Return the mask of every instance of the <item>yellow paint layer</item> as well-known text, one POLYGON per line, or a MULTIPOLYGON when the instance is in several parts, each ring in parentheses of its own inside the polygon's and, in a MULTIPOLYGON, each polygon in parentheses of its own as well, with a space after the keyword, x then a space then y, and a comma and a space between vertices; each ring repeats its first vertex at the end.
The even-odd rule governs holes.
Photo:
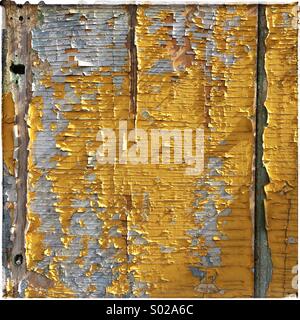
POLYGON ((235 62, 230 66, 219 59, 213 58, 212 74, 215 80, 210 93, 209 108, 210 121, 216 129, 212 134, 209 153, 222 159, 224 164, 220 174, 226 185, 226 192, 231 195, 232 201, 225 207, 223 197, 218 198, 218 207, 220 211, 228 206, 232 213, 226 217, 221 216, 218 220, 221 232, 224 236, 218 244, 221 250, 221 265, 217 270, 218 275, 216 285, 224 290, 226 297, 252 297, 254 288, 253 273, 253 205, 254 197, 253 192, 254 184, 253 173, 254 145, 255 141, 253 124, 255 116, 256 56, 257 6, 236 6, 234 11, 222 6, 218 11, 216 26, 214 33, 218 50, 229 56, 234 56, 235 62), (235 20, 238 15, 240 23, 238 27, 224 28, 227 22, 235 20), (225 144, 220 143, 225 140, 225 144))
POLYGON ((268 87, 266 105, 268 113, 268 124, 264 133, 264 161, 270 180, 269 184, 265 187, 266 195, 265 207, 266 211, 268 236, 272 259, 273 271, 272 278, 268 292, 268 297, 284 297, 298 292, 293 279, 296 275, 297 265, 298 238, 297 217, 297 194, 298 190, 297 179, 297 100, 298 96, 297 83, 297 4, 290 5, 275 5, 266 7, 266 15, 269 32, 266 42, 266 67, 268 87))
MULTIPOLYGON (((232 8, 219 7, 214 11, 207 8, 186 7, 184 14, 186 28, 194 24, 200 33, 208 32, 203 17, 207 11, 214 14, 215 20, 212 35, 205 39, 200 39, 192 32, 188 32, 182 48, 174 46, 177 39, 170 36, 173 28, 167 23, 152 34, 149 29, 155 22, 146 14, 148 7, 144 6, 138 8, 138 18, 137 39, 139 72, 138 77, 138 112, 137 123, 139 128, 205 128, 205 159, 206 171, 197 177, 191 177, 184 174, 185 167, 164 168, 163 166, 149 166, 146 171, 141 169, 142 180, 138 179, 136 168, 126 168, 133 200, 136 205, 129 214, 129 227, 140 233, 148 242, 138 247, 133 241, 129 242, 129 251, 134 257, 131 269, 140 281, 147 284, 147 293, 152 297, 222 297, 251 296, 253 291, 252 266, 253 268, 251 204, 253 146, 254 141, 252 123, 254 113, 256 34, 256 6, 240 6, 232 8), (204 218, 196 223, 196 215, 208 209, 212 202, 217 216, 218 225, 211 240, 215 242, 215 247, 211 246, 205 231, 195 239, 190 236, 189 231, 207 229, 208 221, 204 218), (150 73, 160 61, 172 60, 174 72, 150 73), (220 250, 220 265, 205 266, 203 262, 212 250, 220 250), (212 159, 219 159, 223 165, 218 169, 219 175, 211 175, 208 162, 212 159), (223 27, 237 16, 241 18, 239 27, 227 30, 223 27), (184 60, 187 45, 191 52, 190 43, 193 44, 194 62, 190 61, 191 54, 184 60), (216 50, 207 57, 207 41, 214 44, 216 50), (190 271, 194 268, 204 275, 201 280, 190 271), (197 192, 209 193, 208 199, 197 196, 197 192), (178 55, 182 55, 181 69, 173 62, 178 62, 178 55), (235 63, 227 66, 225 60, 234 57, 235 63), (224 182, 225 198, 218 186, 224 182), (229 216, 221 217, 221 212, 230 212, 229 216), (148 202, 143 201, 143 194, 150 198, 148 202), (143 210, 147 212, 146 219, 143 215, 143 210)), ((162 8, 159 16, 161 23, 176 20, 173 12, 162 8)))
MULTIPOLYGON (((51 184, 51 192, 48 197, 55 197, 55 202, 48 207, 53 209, 55 218, 59 218, 59 241, 55 247, 45 248, 45 256, 48 251, 51 262, 47 271, 43 270, 44 275, 53 280, 54 284, 53 288, 47 292, 31 286, 26 291, 26 297, 70 297, 79 293, 71 290, 62 275, 62 270, 73 276, 69 270, 70 265, 82 272, 82 277, 92 277, 96 273, 103 272, 107 273, 106 277, 112 279, 106 290, 106 295, 124 296, 129 290, 127 258, 125 218, 121 205, 122 195, 118 195, 115 187, 114 178, 120 174, 111 165, 101 166, 96 163, 89 164, 90 158, 94 157, 99 145, 96 136, 100 128, 117 128, 119 119, 131 118, 128 114, 130 103, 129 94, 129 62, 125 61, 122 71, 116 72, 110 67, 99 67, 98 70, 87 75, 68 75, 71 67, 75 71, 78 65, 73 64, 67 68, 61 68, 64 78, 64 83, 56 82, 50 69, 42 69, 42 64, 37 64, 44 76, 40 83, 47 88, 53 88, 53 98, 57 101, 52 110, 67 122, 66 128, 56 133, 59 121, 50 124, 50 129, 55 136, 56 149, 65 153, 58 153, 49 160, 57 164, 54 168, 47 170, 46 178, 51 184), (87 256, 91 242, 98 245, 98 251, 112 250, 111 263, 104 261, 109 267, 104 267, 91 261, 94 257, 87 256), (87 234, 92 224, 85 225, 87 214, 94 216, 101 228, 97 228, 92 237, 87 234), (82 229, 78 234, 74 234, 71 229, 72 224, 77 216, 81 217, 75 225, 82 229), (114 77, 123 77, 121 88, 117 90, 113 82, 114 77), (96 96, 88 100, 81 97, 88 94, 96 96), (72 105, 72 111, 65 111, 67 103, 72 105), (118 219, 112 219, 119 212, 123 215, 118 219), (79 244, 74 249, 74 242, 78 239, 79 244), (75 202, 88 204, 74 206, 75 202), (88 176, 93 176, 93 181, 89 180, 88 176), (116 234, 112 235, 112 230, 116 230, 116 234), (67 93, 65 86, 70 87, 67 93), (72 254, 71 250, 78 252, 72 254)), ((31 145, 29 173, 31 187, 37 183, 44 173, 37 166, 34 156, 38 132, 50 130, 42 126, 41 120, 48 105, 44 105, 42 96, 38 96, 31 102, 29 116, 31 145)), ((27 250, 28 260, 32 259, 42 248, 42 244, 35 242, 35 246, 31 245, 27 250)), ((96 286, 100 283, 94 282, 87 287, 85 294, 96 292, 96 286)), ((29 230, 27 234, 27 243, 31 240, 38 230, 29 230)), ((29 193, 28 203, 33 203, 37 198, 36 193, 29 193)), ((39 270, 40 259, 35 259, 32 269, 39 270)), ((66 50, 66 54, 79 52, 77 50, 66 50)), ((28 218, 33 217, 34 213, 29 210, 28 218)), ((46 230, 51 234, 54 230, 46 230)), ((72 279, 72 283, 78 279, 72 279)), ((78 289, 85 291, 82 287, 78 289)))
POLYGON ((15 108, 13 98, 11 92, 4 94, 2 98, 2 135, 3 157, 6 167, 11 175, 14 175, 15 162, 14 157, 14 132, 13 132, 15 117, 15 108))
MULTIPOLYGON (((249 297, 253 294, 252 215, 252 168, 254 143, 252 123, 254 113, 256 33, 257 6, 215 7, 186 6, 177 13, 168 7, 157 7, 157 14, 147 14, 148 6, 139 6, 137 14, 136 42, 138 59, 137 100, 136 118, 130 110, 130 67, 128 58, 122 70, 117 72, 111 67, 100 67, 97 71, 83 75, 70 75, 69 68, 78 68, 73 64, 63 68, 64 83, 58 82, 45 71, 41 83, 46 89, 53 88, 53 98, 57 101, 51 109, 67 122, 66 128, 55 134, 56 148, 61 151, 50 159, 57 165, 47 170, 46 178, 51 184, 50 198, 55 195, 53 219, 59 217, 62 249, 53 256, 52 251, 57 249, 44 246, 47 232, 40 237, 42 221, 36 221, 36 213, 29 210, 28 217, 31 227, 27 233, 27 258, 33 271, 42 272, 38 264, 51 255, 49 269, 44 274, 55 283, 49 293, 30 287, 26 290, 26 297, 54 296, 67 297, 76 293, 65 285, 61 270, 75 264, 88 279, 103 271, 103 266, 88 261, 89 247, 96 239, 100 251, 110 262, 112 280, 105 289, 105 296, 196 297, 249 297), (100 128, 118 129, 120 120, 128 120, 128 129, 205 129, 205 172, 196 176, 185 175, 186 164, 177 165, 131 164, 102 165, 93 160, 99 144, 95 139, 100 128), (90 213, 102 224, 98 234, 87 236, 88 228, 83 219, 90 213), (186 31, 184 36, 177 33, 176 22, 180 22, 186 31), (76 237, 78 240, 78 256, 71 255, 76 237), (120 88, 116 88, 113 79, 122 76, 123 80, 120 88), (71 233, 79 215, 78 227, 83 232, 71 233), (95 98, 88 100, 82 97, 93 93, 95 98), (67 104, 72 104, 72 110, 65 110, 67 104), (171 67, 160 70, 164 64, 171 67), (113 252, 112 256, 106 257, 107 252, 113 252)), ((44 173, 36 164, 34 153, 38 133, 47 130, 42 121, 46 106, 41 95, 32 100, 29 112, 30 135, 29 186, 33 188, 44 173)), ((28 192, 29 206, 37 199, 37 192, 28 192)), ((98 283, 94 282, 87 287, 87 292, 96 292, 98 283)), ((50 126, 52 132, 57 131, 57 123, 50 126)))

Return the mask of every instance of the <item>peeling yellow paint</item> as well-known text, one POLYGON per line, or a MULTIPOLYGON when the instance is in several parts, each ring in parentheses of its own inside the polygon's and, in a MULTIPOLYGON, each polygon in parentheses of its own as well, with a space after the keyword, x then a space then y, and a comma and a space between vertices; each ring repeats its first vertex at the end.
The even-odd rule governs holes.
MULTIPOLYGON (((47 180, 52 183, 52 191, 56 196, 55 211, 59 217, 63 234, 62 240, 65 248, 69 249, 74 238, 70 233, 71 223, 75 213, 85 215, 86 208, 72 206, 73 201, 83 201, 96 194, 97 200, 89 201, 91 209, 103 224, 98 247, 103 250, 111 248, 115 249, 113 272, 115 278, 106 289, 107 295, 126 296, 131 290, 134 296, 146 295, 157 297, 251 296, 252 292, 252 230, 250 196, 252 182, 253 134, 251 118, 254 114, 256 7, 237 6, 232 13, 223 6, 215 10, 215 25, 209 40, 199 39, 191 32, 183 39, 183 45, 176 44, 177 39, 170 36, 171 25, 164 25, 151 34, 148 29, 153 23, 145 13, 147 6, 138 6, 136 40, 138 54, 137 115, 130 113, 130 99, 129 62, 124 73, 114 72, 108 67, 103 67, 90 75, 66 76, 64 83, 55 83, 48 71, 41 83, 47 88, 54 88, 53 96, 57 99, 67 99, 65 89, 68 84, 80 102, 73 105, 72 111, 64 112, 63 105, 56 103, 55 107, 68 122, 66 129, 56 135, 56 147, 68 154, 51 157, 57 166, 47 172, 47 180), (185 176, 186 164, 170 168, 163 165, 106 165, 95 164, 89 167, 89 157, 95 153, 99 144, 95 138, 99 128, 118 128, 119 120, 128 120, 128 130, 135 127, 144 129, 157 128, 204 128, 208 142, 205 146, 205 162, 207 166, 210 157, 220 159, 224 164, 217 170, 218 174, 211 177, 208 168, 202 177, 185 176), (197 212, 203 210, 209 201, 195 195, 198 189, 213 195, 217 215, 227 209, 232 211, 230 217, 218 218, 215 233, 211 239, 218 243, 216 248, 206 246, 208 240, 202 235, 193 240, 189 233, 205 227, 206 220, 195 222, 197 212), (200 260, 217 248, 221 249, 220 264, 211 267, 201 266, 200 260), (160 60, 170 60, 174 71, 159 73, 148 73, 160 60), (236 16, 240 17, 241 25, 224 32, 224 24, 236 16), (121 88, 122 95, 117 95, 111 76, 124 76, 121 88), (206 61, 206 41, 214 42, 216 53, 206 61), (192 274, 190 267, 198 268, 206 276, 201 280, 192 274), (236 59, 232 66, 227 66, 223 60, 229 55, 236 59), (96 99, 89 102, 81 98, 87 94, 96 94, 96 99), (95 176, 93 183, 85 179, 90 173, 95 176), (138 238, 131 236, 134 231, 144 244, 137 244, 138 238), (217 185, 224 183, 223 196, 217 185), (100 206, 105 209, 100 214, 96 208, 100 206), (129 280, 129 272, 133 275, 134 283, 129 280), (200 178, 204 181, 202 186, 197 186, 200 178), (235 253, 231 252, 231 246, 236 246, 235 253), (245 40, 245 31, 250 37, 245 40), (245 52, 245 46, 252 48, 245 52), (219 141, 227 141, 222 146, 219 141)), ((29 114, 31 149, 35 140, 36 132, 44 129, 39 121, 44 103, 41 97, 36 97, 31 104, 29 114)), ((187 6, 184 12, 186 28, 193 24, 202 32, 209 32, 194 6, 187 6)), ((82 249, 74 261, 83 269, 90 239, 81 235, 82 249)), ((61 283, 57 269, 59 262, 52 262, 49 267, 49 277, 57 283, 61 283)), ((171 11, 162 7, 158 16, 162 23, 176 19, 171 11)), ((89 277, 100 268, 94 264, 84 273, 89 277)), ((36 242, 36 249, 31 246, 27 255, 34 256, 34 251, 42 247, 36 242)), ((31 163, 29 173, 40 171, 31 163)), ((37 296, 33 290, 26 290, 29 297, 37 296)), ((70 295, 67 289, 60 292, 59 296, 70 295)), ((55 132, 58 126, 52 123, 50 129, 55 132)), ((79 219, 80 228, 86 228, 85 224, 79 219)), ((67 73, 70 67, 60 69, 67 73)))
POLYGON ((14 133, 15 111, 15 107, 12 94, 11 92, 4 94, 2 98, 2 133, 3 159, 6 166, 10 174, 14 175, 15 162, 14 157, 14 133))
POLYGON ((71 290, 62 284, 63 283, 56 282, 54 286, 47 289, 43 289, 41 288, 37 289, 36 287, 29 285, 26 290, 26 296, 28 297, 43 298, 72 298, 76 297, 75 293, 71 290))
MULTIPOLYGON (((26 250, 27 270, 39 273, 54 282, 48 290, 29 284, 25 291, 25 297, 70 297, 97 294, 101 280, 105 289, 99 291, 106 297, 251 297, 254 291, 253 276, 254 259, 253 254, 253 167, 255 140, 255 115, 257 6, 200 6, 160 7, 138 6, 134 41, 137 51, 137 92, 136 111, 131 104, 132 84, 131 48, 126 41, 116 40, 117 31, 112 32, 114 41, 98 49, 113 49, 112 65, 94 66, 98 57, 93 51, 90 61, 81 60, 83 52, 76 48, 57 47, 56 55, 61 55, 62 66, 57 69, 42 55, 51 51, 44 42, 45 51, 36 46, 33 65, 38 75, 34 80, 34 95, 30 102, 27 122, 29 137, 26 250), (205 141, 205 171, 198 176, 185 175, 187 164, 125 164, 102 165, 95 160, 99 142, 96 138, 98 131, 103 128, 119 129, 119 120, 127 120, 128 129, 204 129, 205 141), (84 290, 75 281, 83 279, 84 290), (47 203, 39 203, 40 192, 47 203), (127 50, 124 60, 117 56, 127 50), (54 234, 58 240, 50 246, 54 234), (80 64, 93 65, 90 70, 80 64)), ((295 6, 272 6, 267 8, 267 16, 270 33, 267 40, 266 65, 269 87, 266 105, 269 113, 269 122, 264 135, 265 148, 264 159, 270 178, 270 183, 266 188, 266 207, 270 245, 274 270, 269 295, 273 297, 291 293, 290 285, 293 274, 287 272, 296 262, 296 245, 288 245, 288 238, 297 239, 296 216, 297 199, 296 166, 296 62, 297 30, 291 27, 295 22, 295 6), (288 161, 286 172, 279 165, 283 159, 288 161), (285 34, 283 42, 280 32, 285 34)), ((87 27, 91 17, 87 14, 90 9, 76 7, 71 21, 67 8, 60 8, 55 14, 64 15, 66 23, 79 22, 87 27)), ((115 19, 128 15, 128 7, 119 7, 113 18, 106 16, 105 27, 108 33, 116 27, 115 19)), ((12 153, 13 141, 10 135, 7 139, 5 160, 10 171, 13 170, 12 153)), ((13 114, 8 112, 7 134, 11 131, 13 114)), ((71 46, 78 45, 74 35, 66 41, 71 46)), ((10 106, 14 103, 8 93, 4 105, 10 106)), ((43 41, 43 34, 35 37, 34 42, 43 41)), ((121 143, 117 139, 117 150, 121 143)))
MULTIPOLYGON (((28 185, 31 186, 37 182, 41 175, 41 171, 35 167, 33 157, 31 150, 32 150, 37 132, 43 130, 43 126, 41 121, 43 106, 43 101, 42 97, 34 97, 31 101, 29 108, 27 122, 28 126, 29 142, 28 150, 29 148, 28 165, 28 185)), ((28 270, 34 270, 38 261, 42 260, 45 253, 48 248, 46 249, 43 244, 44 234, 38 231, 38 229, 41 224, 39 217, 35 212, 31 212, 28 205, 27 217, 28 229, 27 227, 26 238, 26 263, 28 270)), ((35 193, 28 191, 27 196, 27 201, 29 205, 33 201, 35 197, 35 193)))
POLYGON ((13 296, 13 284, 11 279, 9 277, 6 283, 6 296, 9 297, 13 296))
POLYGON ((39 218, 36 214, 32 213, 30 213, 27 218, 28 224, 28 228, 26 236, 26 248, 28 253, 30 253, 26 255, 26 259, 27 267, 30 271, 35 266, 36 262, 42 260, 43 257, 45 253, 45 249, 43 245, 43 241, 44 235, 43 233, 37 231, 37 230, 41 223, 39 218))
POLYGON ((272 278, 268 292, 268 297, 283 297, 297 293, 297 288, 293 288, 292 281, 294 276, 293 267, 297 265, 298 241, 297 213, 298 201, 297 195, 298 191, 297 179, 297 101, 298 97, 297 80, 297 43, 298 39, 297 20, 297 4, 290 5, 277 5, 267 6, 266 11, 267 24, 269 31, 266 41, 266 68, 268 87, 266 103, 268 114, 268 124, 264 132, 264 161, 268 174, 270 182, 265 188, 266 195, 265 206, 266 210, 269 245, 271 251, 272 265, 272 278))

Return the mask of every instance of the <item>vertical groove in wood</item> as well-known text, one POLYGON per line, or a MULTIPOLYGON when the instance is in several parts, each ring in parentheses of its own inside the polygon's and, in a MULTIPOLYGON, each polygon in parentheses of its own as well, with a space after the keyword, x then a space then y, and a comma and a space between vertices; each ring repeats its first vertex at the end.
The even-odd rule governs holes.
POLYGON ((265 42, 268 32, 265 13, 265 5, 258 5, 258 23, 257 46, 257 96, 256 119, 256 139, 255 184, 255 287, 254 297, 265 297, 272 274, 272 264, 268 242, 268 238, 266 225, 264 201, 265 197, 264 187, 268 182, 268 175, 265 167, 263 163, 263 135, 264 129, 267 125, 267 110, 265 106, 267 91, 267 83, 265 67, 265 42))

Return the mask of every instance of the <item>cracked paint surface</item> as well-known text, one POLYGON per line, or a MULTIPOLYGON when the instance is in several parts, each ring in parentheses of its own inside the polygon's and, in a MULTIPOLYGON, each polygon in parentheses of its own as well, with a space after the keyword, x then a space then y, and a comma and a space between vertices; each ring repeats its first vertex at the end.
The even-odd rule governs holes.
POLYGON ((256 7, 141 7, 137 9, 136 47, 138 59, 136 116, 130 112, 129 95, 130 62, 127 41, 129 18, 126 7, 85 8, 40 8, 41 24, 32 31, 32 46, 34 53, 33 97, 30 105, 28 122, 30 135, 28 214, 29 228, 26 235, 28 268, 53 280, 53 287, 45 291, 29 285, 25 291, 25 296, 97 297, 102 296, 165 297, 250 296, 252 291, 252 258, 251 205, 253 134, 251 121, 254 100, 256 7), (100 165, 95 161, 96 135, 100 127, 116 127, 118 120, 128 120, 129 126, 145 129, 156 128, 204 128, 207 139, 205 154, 206 171, 202 177, 191 177, 184 174, 185 166, 144 165, 100 165), (64 34, 56 34, 60 27, 64 27, 64 34))
MULTIPOLYGON (((253 273, 254 263, 253 250, 254 170, 257 6, 137 6, 135 23, 134 42, 129 36, 133 21, 129 6, 53 6, 39 5, 31 31, 32 94, 26 119, 29 136, 28 176, 27 180, 26 273, 18 287, 18 294, 22 297, 230 297, 252 297, 254 292, 253 273), (185 175, 186 164, 127 164, 101 165, 96 160, 96 152, 100 142, 95 139, 100 128, 118 129, 120 120, 127 120, 128 129, 204 129, 205 145, 205 171, 198 176, 185 175), (136 47, 136 66, 132 44, 136 47)), ((266 167, 275 187, 283 178, 276 175, 276 159, 272 150, 272 143, 281 141, 277 131, 271 133, 273 121, 276 131, 282 120, 269 116, 269 125, 265 131, 266 167)), ((12 170, 13 160, 10 136, 4 141, 6 170, 12 170)), ((266 212, 279 205, 271 183, 267 188, 266 212)), ((295 34, 288 27, 289 15, 284 14, 278 20, 278 27, 290 32, 291 46, 295 44, 295 34)), ((285 180, 292 190, 284 193, 292 196, 284 199, 295 199, 296 181, 291 173, 285 180)), ((10 108, 5 124, 10 134, 13 102, 7 93, 5 106, 10 108)), ((267 74, 278 95, 276 82, 283 75, 275 70, 267 74)), ((277 105, 270 100, 266 103, 269 113, 280 113, 277 105)), ((270 286, 270 296, 277 296, 275 279, 274 290, 270 286)), ((271 50, 267 59, 271 66, 273 57, 271 50)), ((287 236, 297 239, 291 228, 287 236)), ((289 127, 290 134, 294 135, 296 127, 289 127)), ((274 236, 269 232, 271 249, 274 236)), ((4 187, 9 194, 9 180, 4 187)), ((291 67, 296 63, 294 56, 291 60, 291 67)), ((295 109, 290 118, 295 120, 295 109)), ((285 5, 282 12, 287 13, 285 5)))
POLYGON ((256 7, 205 7, 183 6, 174 8, 154 7, 138 7, 137 47, 139 72, 138 77, 138 122, 144 128, 156 127, 160 128, 203 127, 205 131, 205 173, 199 177, 190 177, 183 175, 180 169, 157 171, 157 168, 151 168, 151 175, 160 177, 158 182, 154 181, 148 188, 151 192, 151 215, 149 221, 140 226, 152 241, 138 256, 136 268, 142 280, 150 285, 150 296, 199 297, 250 296, 252 288, 251 269, 252 265, 251 218, 250 198, 252 178, 252 142, 253 137, 251 117, 254 113, 254 77, 256 14, 256 7), (173 247, 173 251, 166 255, 158 251, 157 242, 173 247), (226 24, 236 20, 236 16, 240 16, 240 23, 227 31, 223 29, 226 24), (240 90, 240 83, 247 94, 243 95, 240 90), (160 68, 161 61, 169 67, 160 68), (239 176, 234 176, 234 172, 240 172, 239 176), (234 132, 239 132, 239 137, 235 136, 234 132), (237 167, 242 163, 243 169, 237 167), (245 32, 249 37, 244 37, 245 32))
POLYGON ((293 283, 293 279, 296 275, 298 255, 298 230, 297 209, 298 205, 297 164, 297 101, 298 97, 297 82, 297 39, 298 35, 297 24, 297 4, 292 5, 270 6, 266 8, 266 14, 269 32, 266 41, 266 67, 268 86, 266 105, 268 113, 268 123, 264 133, 264 161, 270 181, 265 187, 266 197, 265 203, 269 244, 271 252, 272 264, 272 277, 267 295, 271 297, 281 297, 296 294, 297 289, 293 283))
POLYGON ((126 45, 128 26, 128 12, 122 7, 113 7, 72 9, 52 7, 41 7, 42 23, 33 31, 32 46, 36 56, 34 66, 33 97, 29 111, 30 151, 28 209, 29 229, 27 233, 27 264, 30 269, 45 275, 53 281, 53 287, 45 291, 28 286, 26 290, 26 296, 60 296, 99 297, 107 295, 114 280, 120 278, 121 293, 126 293, 126 284, 122 277, 128 277, 125 269, 126 257, 125 239, 120 230, 123 223, 120 218, 114 219, 113 216, 118 213, 118 201, 114 197, 114 176, 111 168, 98 166, 93 158, 93 153, 97 149, 96 134, 101 126, 114 127, 115 118, 128 109, 129 102, 128 69, 128 52, 126 45), (63 27, 65 32, 61 37, 57 37, 59 30, 63 27))

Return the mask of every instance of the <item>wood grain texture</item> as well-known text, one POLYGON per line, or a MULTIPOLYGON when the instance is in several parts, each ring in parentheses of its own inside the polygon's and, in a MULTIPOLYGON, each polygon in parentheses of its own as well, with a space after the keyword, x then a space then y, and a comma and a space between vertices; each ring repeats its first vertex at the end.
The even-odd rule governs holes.
POLYGON ((297 181, 298 177, 297 166, 297 103, 298 99, 297 78, 297 39, 298 35, 297 24, 297 4, 292 5, 270 6, 266 7, 266 14, 269 32, 266 42, 266 67, 268 87, 266 105, 268 113, 268 124, 264 133, 264 161, 269 177, 269 184, 265 187, 266 197, 265 201, 268 235, 272 262, 272 277, 268 292, 268 297, 283 297, 297 293, 297 287, 293 279, 297 274, 298 248, 298 222, 297 218, 298 198, 298 190, 297 181))
MULTIPOLYGON (((6 254, 11 260, 20 250, 24 259, 19 273, 8 261, 6 265, 6 296, 35 298, 40 297, 68 298, 135 297, 215 298, 232 297, 254 297, 254 204, 255 170, 258 6, 254 5, 224 6, 153 6, 149 5, 129 6, 28 6, 8 6, 7 44, 6 63, 24 64, 27 73, 15 76, 7 69, 5 75, 7 86, 4 93, 5 167, 5 213, 7 230, 14 225, 20 241, 12 254, 8 248, 6 254), (122 121, 127 121, 127 129, 164 130, 204 129, 204 171, 197 175, 187 175, 188 162, 177 164, 174 159, 168 164, 125 161, 123 148, 125 139, 129 148, 141 147, 137 131, 129 137, 122 121), (98 162, 99 129, 110 128, 118 132, 116 164, 102 164, 98 162), (18 139, 13 138, 13 125, 19 129, 18 139), (21 79, 22 86, 16 86, 15 81, 21 79), (18 177, 23 184, 15 186, 18 177)), ((265 67, 268 83, 266 105, 268 113, 268 124, 263 133, 263 160, 271 182, 265 186, 265 205, 268 238, 273 268, 268 297, 282 297, 293 293, 291 268, 296 264, 297 238, 297 169, 296 165, 297 93, 297 30, 295 5, 266 6, 266 20, 269 32, 266 42, 265 67)), ((175 142, 162 139, 161 150, 174 146, 175 142)), ((16 247, 6 234, 5 248, 16 247)))

